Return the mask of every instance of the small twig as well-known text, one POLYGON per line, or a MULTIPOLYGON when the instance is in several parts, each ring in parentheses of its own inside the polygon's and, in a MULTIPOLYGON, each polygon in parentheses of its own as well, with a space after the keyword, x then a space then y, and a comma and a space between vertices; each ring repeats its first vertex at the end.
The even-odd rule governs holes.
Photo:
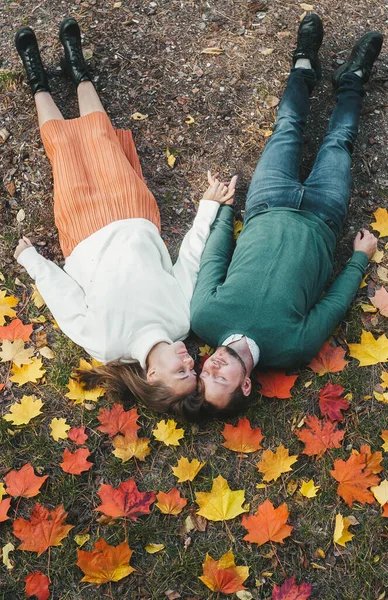
POLYGON ((275 548, 271 540, 270 539, 271 546, 277 561, 279 565, 282 570, 285 577, 287 578, 287 573, 284 568, 278 556, 275 548))

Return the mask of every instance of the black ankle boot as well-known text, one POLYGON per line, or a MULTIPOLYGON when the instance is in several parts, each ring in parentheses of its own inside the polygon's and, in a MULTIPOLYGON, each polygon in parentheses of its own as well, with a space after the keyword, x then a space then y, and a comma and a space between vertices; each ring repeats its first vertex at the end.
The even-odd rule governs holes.
POLYGON ((34 31, 29 27, 23 27, 16 33, 15 40, 15 45, 23 63, 27 76, 27 80, 34 96, 38 92, 50 92, 47 76, 42 62, 36 37, 34 31))
POLYGON ((297 45, 293 55, 293 67, 298 59, 306 59, 310 60, 312 67, 315 71, 317 78, 321 78, 321 65, 318 56, 318 52, 323 40, 323 26, 322 21, 316 13, 309 13, 303 19, 299 26, 298 32, 297 45))
POLYGON ((335 88, 339 86, 341 76, 345 73, 350 72, 355 72, 361 69, 362 73, 361 79, 363 83, 366 83, 370 77, 372 68, 375 61, 380 53, 383 41, 383 35, 378 32, 368 32, 356 43, 352 50, 349 60, 338 68, 332 75, 332 81, 335 88))
POLYGON ((91 81, 91 80, 82 51, 81 38, 79 26, 75 19, 67 18, 61 23, 59 37, 61 42, 64 47, 65 55, 61 61, 61 65, 76 87, 83 81, 91 81))

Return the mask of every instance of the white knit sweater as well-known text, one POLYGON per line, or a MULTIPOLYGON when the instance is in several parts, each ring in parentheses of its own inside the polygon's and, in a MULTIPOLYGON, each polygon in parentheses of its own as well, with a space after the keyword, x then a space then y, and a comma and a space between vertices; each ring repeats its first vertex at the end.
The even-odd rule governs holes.
POLYGON ((192 227, 183 239, 177 262, 173 265, 168 251, 155 225, 147 220, 139 218, 116 221, 106 226, 78 244, 66 261, 63 269, 43 257, 33 248, 26 249, 19 256, 18 261, 35 281, 39 291, 63 332, 77 344, 81 346, 94 358, 104 363, 114 360, 130 361, 136 359, 144 368, 149 351, 155 344, 162 341, 170 342, 186 339, 190 328, 190 302, 196 282, 201 255, 220 204, 202 199, 192 227))

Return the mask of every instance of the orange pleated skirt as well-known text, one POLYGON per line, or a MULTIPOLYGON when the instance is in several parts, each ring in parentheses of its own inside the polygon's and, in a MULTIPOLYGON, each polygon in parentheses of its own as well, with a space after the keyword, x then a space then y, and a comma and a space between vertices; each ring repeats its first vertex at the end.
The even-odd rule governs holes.
POLYGON ((95 232, 114 221, 131 218, 143 218, 152 222, 160 229, 160 216, 156 200, 148 188, 144 179, 132 135, 129 130, 115 130, 106 114, 101 112, 95 112, 85 116, 70 120, 49 120, 41 128, 41 134, 46 153, 52 165, 54 184, 54 214, 62 251, 65 258, 70 254, 77 244, 95 232))

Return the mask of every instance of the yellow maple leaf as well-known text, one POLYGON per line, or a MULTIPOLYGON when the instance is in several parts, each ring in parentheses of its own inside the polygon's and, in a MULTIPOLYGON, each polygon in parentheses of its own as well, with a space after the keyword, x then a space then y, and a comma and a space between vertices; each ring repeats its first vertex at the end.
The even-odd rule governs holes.
POLYGON ((45 305, 45 301, 44 300, 40 294, 35 284, 32 284, 33 292, 31 298, 36 307, 36 308, 40 309, 41 308, 45 305))
POLYGON ((0 482, 0 503, 4 495, 6 495, 5 486, 3 482, 0 482))
POLYGON ((21 338, 14 341, 4 340, 2 345, 2 349, 0 353, 0 361, 5 362, 9 361, 13 361, 16 366, 20 367, 25 364, 29 364, 32 362, 31 357, 34 352, 32 348, 25 348, 24 342, 21 338))
POLYGON ((259 472, 263 473, 263 480, 268 482, 272 480, 276 481, 281 475, 281 474, 292 470, 291 465, 297 461, 298 456, 296 455, 289 456, 289 450, 282 445, 277 448, 275 453, 270 450, 263 451, 262 460, 257 463, 257 467, 259 472))
POLYGON ((134 457, 142 461, 150 454, 151 450, 149 444, 150 440, 147 437, 139 438, 136 431, 131 435, 125 435, 127 436, 117 435, 113 440, 113 444, 115 448, 113 452, 114 455, 122 460, 122 462, 126 462, 134 457))
POLYGON ((343 546, 355 536, 351 533, 347 530, 351 524, 351 523, 348 517, 343 517, 340 513, 336 515, 335 528, 333 538, 334 543, 343 546))
POLYGON ((359 286, 361 290, 364 286, 365 288, 368 284, 367 285, 366 280, 369 275, 368 272, 367 275, 366 273, 362 279, 360 286, 359 286))
POLYGON ((59 441, 60 439, 64 439, 68 438, 68 431, 70 427, 66 422, 66 418, 53 418, 50 424, 51 431, 50 435, 52 436, 55 441, 59 441))
POLYGON ((350 356, 359 360, 359 367, 373 365, 382 362, 386 362, 388 359, 388 340, 387 336, 383 334, 376 340, 371 332, 368 332, 362 329, 361 340, 359 344, 348 344, 350 356))
POLYGON ((243 224, 241 220, 238 220, 234 219, 234 232, 233 236, 235 240, 237 240, 242 230, 243 226, 243 224))
POLYGON ((242 506, 245 501, 245 490, 232 491, 229 486, 227 481, 220 475, 215 479, 214 478, 211 492, 196 492, 196 501, 200 508, 197 513, 209 520, 214 521, 220 521, 232 519, 248 510, 242 506))
POLYGON ((378 486, 374 486, 370 488, 373 494, 380 505, 383 506, 388 503, 388 482, 385 478, 378 486))
POLYGON ((199 347, 199 356, 203 356, 210 355, 214 353, 214 349, 208 345, 204 345, 199 347))
POLYGON ((151 543, 145 546, 145 549, 147 553, 152 554, 156 553, 164 549, 165 547, 165 545, 163 544, 151 543))
POLYGON ((388 452, 388 430, 382 430, 380 437, 382 438, 384 443, 382 446, 383 450, 386 452, 388 452))
POLYGON ((381 379, 380 386, 384 388, 388 388, 388 372, 384 372, 384 370, 381 375, 381 379))
POLYGON ((42 358, 32 358, 31 364, 24 365, 20 368, 13 364, 12 367, 13 374, 10 378, 11 382, 17 383, 21 386, 28 382, 37 383, 42 377, 46 372, 42 365, 42 358))
POLYGON ((170 152, 169 148, 166 148, 166 155, 168 164, 172 169, 174 166, 176 161, 176 157, 170 152))
POLYGON ((178 462, 176 467, 171 467, 174 474, 178 478, 178 482, 192 481, 198 473, 206 463, 202 463, 195 459, 190 462, 187 458, 181 457, 178 462))
POLYGON ((41 412, 41 407, 43 406, 43 402, 34 395, 31 396, 23 395, 20 402, 16 402, 10 406, 10 412, 6 414, 3 418, 7 421, 11 422, 15 425, 21 425, 28 424, 30 420, 42 413, 41 412))
POLYGON ((74 405, 81 404, 86 401, 97 402, 98 398, 105 394, 105 390, 102 388, 95 388, 91 390, 87 390, 83 387, 81 383, 75 379, 70 378, 67 386, 69 390, 65 395, 68 399, 74 400, 74 405))
POLYGON ((74 540, 79 547, 82 547, 90 538, 90 534, 84 533, 86 534, 79 534, 75 535, 74 540))
POLYGON ((370 224, 374 230, 378 231, 380 235, 379 234, 380 239, 382 237, 388 236, 388 213, 387 209, 383 208, 378 208, 376 212, 373 214, 376 220, 370 224))
POLYGON ((152 430, 154 437, 159 441, 164 442, 167 446, 172 445, 176 446, 179 445, 179 439, 184 438, 184 428, 177 429, 177 424, 175 420, 171 419, 167 421, 162 420, 157 423, 156 429, 152 430))
POLYGON ((0 291, 0 326, 4 326, 6 316, 11 317, 16 316, 16 311, 12 308, 17 305, 20 300, 14 296, 6 296, 6 291, 0 291))
POLYGON ((371 262, 376 262, 377 264, 381 263, 382 260, 384 256, 384 251, 382 250, 378 250, 378 248, 370 259, 371 262))
POLYGON ((307 482, 305 481, 304 480, 300 488, 300 493, 304 496, 308 498, 311 498, 316 497, 317 493, 320 488, 320 486, 315 486, 314 482, 312 479, 307 482))

